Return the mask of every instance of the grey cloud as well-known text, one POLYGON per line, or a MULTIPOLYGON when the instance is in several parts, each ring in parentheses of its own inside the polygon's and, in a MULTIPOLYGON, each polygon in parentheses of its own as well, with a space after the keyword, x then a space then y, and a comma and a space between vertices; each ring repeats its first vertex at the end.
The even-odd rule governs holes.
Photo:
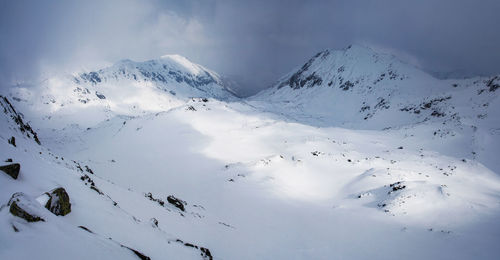
POLYGON ((353 43, 372 45, 401 54, 428 71, 459 71, 469 75, 480 74, 484 75, 500 73, 500 34, 497 27, 500 23, 500 1, 491 0, 473 1, 466 0, 416 1, 387 0, 333 1, 232 1, 223 0, 203 1, 55 1, 22 1, 2 1, 0 19, 0 75, 4 79, 3 86, 24 78, 36 78, 54 71, 94 68, 126 58, 138 60, 149 59, 169 53, 178 53, 225 75, 232 76, 242 83, 240 91, 244 94, 250 94, 269 86, 284 73, 299 65, 320 50, 328 48, 342 48, 353 43))

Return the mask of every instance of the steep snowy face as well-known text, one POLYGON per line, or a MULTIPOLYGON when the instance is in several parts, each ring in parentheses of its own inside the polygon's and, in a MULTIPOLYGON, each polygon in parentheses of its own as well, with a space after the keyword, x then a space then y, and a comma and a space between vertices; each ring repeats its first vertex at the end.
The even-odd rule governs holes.
POLYGON ((129 60, 123 60, 109 67, 99 70, 50 78, 33 86, 27 85, 20 85, 11 89, 7 96, 28 113, 28 118, 35 120, 42 114, 44 120, 36 124, 42 126, 59 127, 74 123, 84 126, 91 126, 117 115, 135 116, 154 112, 165 111, 183 105, 191 98, 210 98, 222 100, 236 100, 235 96, 218 74, 190 61, 180 55, 166 55, 158 59, 141 62, 136 62, 129 60), (30 113, 36 115, 31 117, 30 113))
MULTIPOLYGON (((423 122, 459 121, 465 117, 476 117, 495 110, 487 104, 493 103, 497 96, 496 90, 499 83, 499 77, 481 78, 462 80, 438 80, 411 65, 405 63, 390 55, 377 53, 367 47, 351 46, 343 50, 326 50, 317 54, 303 65, 281 78, 274 87, 263 91, 250 99, 254 101, 265 101, 262 103, 274 103, 272 107, 261 105, 270 110, 284 113, 295 119, 318 125, 337 126, 366 129, 379 129, 403 126, 423 122), (469 104, 473 104, 472 110, 469 104)), ((260 102, 254 102, 258 107, 260 102)))

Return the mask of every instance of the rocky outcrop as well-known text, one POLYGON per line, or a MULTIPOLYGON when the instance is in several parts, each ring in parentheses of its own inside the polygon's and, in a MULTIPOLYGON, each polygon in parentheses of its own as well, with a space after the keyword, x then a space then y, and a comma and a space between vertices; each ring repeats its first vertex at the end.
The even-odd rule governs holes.
POLYGON ((0 167, 0 171, 2 171, 14 179, 17 179, 20 171, 20 164, 16 163, 15 163, 7 165, 1 166, 0 167))
POLYGON ((194 248, 200 250, 200 254, 204 260, 213 260, 213 257, 209 249, 204 247, 199 246, 191 243, 185 242, 180 239, 176 239, 175 242, 180 243, 187 247, 194 248))
POLYGON ((23 193, 19 192, 18 193, 14 193, 8 203, 10 213, 15 216, 23 219, 30 222, 46 221, 36 213, 37 209, 41 206, 35 201, 33 201, 27 196, 23 193))
POLYGON ((144 260, 151 260, 151 258, 145 255, 141 252, 132 248, 128 247, 129 246, 120 245, 120 246, 129 250, 135 254, 139 259, 144 260))
POLYGON ((18 113, 10 102, 6 97, 0 95, 0 106, 3 108, 3 112, 13 120, 18 126, 20 131, 29 138, 33 138, 33 139, 36 143, 40 145, 41 144, 37 134, 27 122, 26 124, 23 120, 23 116, 19 113, 18 113))
POLYGON ((184 201, 175 197, 172 195, 171 195, 167 197, 167 201, 171 204, 173 205, 182 211, 185 211, 185 209, 184 205, 186 205, 188 204, 184 201))
POLYGON ((46 208, 54 214, 58 216, 64 216, 70 213, 71 211, 71 205, 69 196, 64 188, 60 187, 53 190, 49 193, 45 193, 44 196, 48 196, 48 199, 44 206, 46 208))

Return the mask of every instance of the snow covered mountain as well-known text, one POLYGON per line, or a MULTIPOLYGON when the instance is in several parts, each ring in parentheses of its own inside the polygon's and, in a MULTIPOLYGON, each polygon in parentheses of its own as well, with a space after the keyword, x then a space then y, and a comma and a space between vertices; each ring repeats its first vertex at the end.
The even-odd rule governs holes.
POLYGON ((184 104, 191 98, 211 98, 223 100, 235 100, 234 94, 218 74, 190 61, 180 55, 166 55, 158 59, 142 62, 136 62, 129 60, 123 60, 110 67, 95 71, 52 77, 41 83, 19 85, 11 89, 7 95, 26 113, 34 113, 33 119, 40 128, 44 126, 51 127, 72 124, 78 124, 84 127, 88 127, 118 115, 134 116, 163 111, 177 107, 184 104))
POLYGON ((479 119, 486 119, 489 111, 498 111, 497 90, 500 86, 500 76, 457 80, 439 80, 411 65, 403 63, 393 56, 374 52, 370 48, 354 45, 342 50, 326 50, 317 54, 301 67, 294 70, 280 79, 275 86, 256 95, 251 99, 272 102, 276 111, 292 111, 296 118, 306 120, 310 117, 312 124, 341 126, 368 129, 378 129, 401 126, 427 121, 459 121, 464 118, 473 118, 479 115, 479 119))
POLYGON ((274 87, 263 91, 251 98, 252 104, 265 110, 280 113, 300 122, 318 126, 334 126, 358 129, 388 130, 406 128, 408 136, 432 142, 435 150, 437 141, 443 146, 438 151, 460 157, 473 157, 500 172, 500 164, 496 158, 495 151, 500 145, 500 118, 497 114, 500 109, 500 100, 498 96, 500 85, 500 76, 480 78, 439 80, 411 65, 402 62, 392 55, 378 53, 367 47, 354 45, 342 50, 326 50, 317 54, 302 66, 292 71, 280 79, 274 87))
POLYGON ((378 54, 364 47, 354 46, 346 50, 321 52, 304 65, 281 79, 276 86, 248 99, 235 98, 216 74, 175 55, 142 63, 124 61, 102 70, 49 79, 38 86, 15 86, 0 98, 0 229, 0 259, 319 259, 497 259, 500 254, 497 244, 500 238, 500 167, 495 163, 499 148, 497 77, 466 80, 438 80, 390 56, 378 54))

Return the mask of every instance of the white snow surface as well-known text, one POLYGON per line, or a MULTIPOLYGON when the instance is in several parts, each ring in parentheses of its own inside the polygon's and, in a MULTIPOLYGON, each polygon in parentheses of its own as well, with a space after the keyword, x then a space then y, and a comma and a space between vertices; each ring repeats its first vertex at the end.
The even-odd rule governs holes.
POLYGON ((216 74, 179 56, 168 56, 142 63, 124 61, 97 72, 101 82, 86 81, 78 74, 48 80, 36 86, 14 86, 5 95, 13 106, 38 134, 41 145, 34 142, 32 134, 20 131, 6 100, 0 99, 0 166, 9 158, 22 165, 17 181, 0 171, 0 259, 140 259, 126 246, 154 259, 210 259, 198 249, 183 244, 188 243, 209 249, 214 259, 498 259, 500 235, 500 166, 497 162, 500 130, 496 84, 500 83, 498 77, 460 80, 438 80, 390 56, 377 54, 364 47, 354 46, 345 50, 321 52, 291 83, 290 79, 302 66, 282 78, 274 87, 248 99, 235 98, 216 74), (65 216, 56 216, 42 206, 45 192, 63 186, 70 196, 72 212, 65 216), (24 192, 31 209, 46 221, 29 223, 10 214, 7 202, 15 192, 24 192), (182 211, 166 199, 170 194, 186 202, 182 211), (13 135, 17 141, 15 147, 7 142, 13 135), (355 84, 343 90, 346 80, 355 84), (95 92, 107 98, 101 100, 95 92))

